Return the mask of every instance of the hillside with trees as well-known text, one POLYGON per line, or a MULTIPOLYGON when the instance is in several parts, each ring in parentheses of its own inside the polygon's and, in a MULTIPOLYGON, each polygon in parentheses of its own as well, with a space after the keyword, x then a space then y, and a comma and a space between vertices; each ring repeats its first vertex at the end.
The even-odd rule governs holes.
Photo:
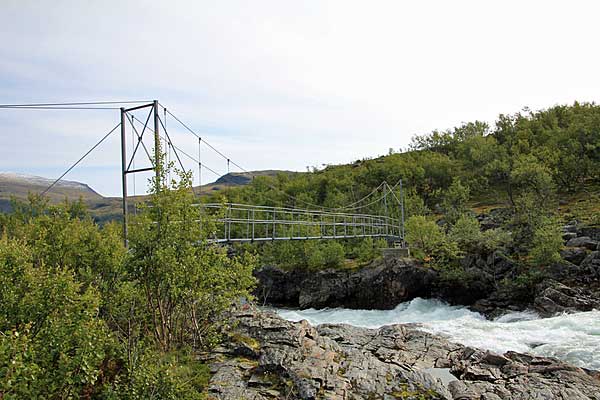
MULTIPOLYGON (((560 253, 564 248, 562 226, 568 223, 578 223, 593 227, 600 225, 600 106, 587 103, 576 103, 568 106, 557 106, 541 111, 524 110, 513 115, 500 115, 493 125, 478 121, 466 123, 458 127, 414 137, 408 150, 372 159, 358 160, 352 164, 331 166, 308 173, 255 178, 248 186, 223 192, 216 200, 304 208, 314 205, 333 207, 351 203, 366 195, 383 181, 393 183, 402 178, 405 190, 407 240, 413 255, 441 271, 448 283, 460 287, 481 279, 463 259, 476 254, 482 259, 494 254, 511 263, 510 274, 504 274, 502 282, 494 282, 494 288, 517 285, 525 297, 545 277, 545 270, 562 261, 560 253)), ((377 257, 378 251, 345 244, 343 251, 332 248, 332 243, 270 243, 258 249, 268 263, 290 268, 358 267, 377 257), (363 261, 348 264, 343 258, 363 261)), ((385 246, 385 243, 373 243, 373 247, 385 246)))

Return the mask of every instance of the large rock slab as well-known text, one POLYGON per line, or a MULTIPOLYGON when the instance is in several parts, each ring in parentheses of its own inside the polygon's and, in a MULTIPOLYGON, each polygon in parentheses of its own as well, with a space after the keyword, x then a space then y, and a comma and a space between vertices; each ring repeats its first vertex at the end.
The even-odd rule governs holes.
POLYGON ((576 237, 569 240, 566 244, 569 247, 581 247, 586 248, 590 250, 596 250, 598 246, 598 241, 594 240, 588 236, 582 236, 580 237, 576 237))
POLYGON ((309 308, 337 307, 373 309, 392 309, 400 303, 419 297, 428 297, 431 293, 433 282, 437 274, 432 270, 424 267, 414 260, 403 258, 393 258, 385 262, 379 261, 358 270, 328 269, 316 271, 298 269, 286 271, 273 267, 263 267, 255 272, 258 282, 255 294, 261 303, 282 306, 309 308))
POLYGON ((295 323, 283 320, 275 314, 248 307, 232 315, 232 322, 236 327, 227 344, 213 355, 211 366, 213 373, 208 392, 210 399, 478 399, 505 399, 510 400, 545 399, 600 400, 600 381, 597 374, 549 358, 537 357, 511 352, 501 355, 452 343, 441 337, 422 332, 414 325, 395 325, 374 329, 359 328, 346 325, 322 325, 316 328, 303 321, 295 323), (440 379, 434 371, 443 372, 450 371, 455 379, 440 379))

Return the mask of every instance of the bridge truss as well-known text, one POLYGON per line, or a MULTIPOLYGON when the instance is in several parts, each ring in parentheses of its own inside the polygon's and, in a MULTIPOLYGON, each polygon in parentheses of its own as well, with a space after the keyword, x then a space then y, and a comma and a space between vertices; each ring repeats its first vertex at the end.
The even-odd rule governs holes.
POLYGON ((379 238, 384 238, 390 241, 402 241, 403 235, 403 220, 382 215, 342 212, 278 207, 261 206, 229 203, 225 204, 210 203, 196 205, 202 208, 203 213, 216 216, 217 228, 215 235, 208 240, 215 243, 256 242, 284 240, 331 239, 364 238, 368 237, 379 238))

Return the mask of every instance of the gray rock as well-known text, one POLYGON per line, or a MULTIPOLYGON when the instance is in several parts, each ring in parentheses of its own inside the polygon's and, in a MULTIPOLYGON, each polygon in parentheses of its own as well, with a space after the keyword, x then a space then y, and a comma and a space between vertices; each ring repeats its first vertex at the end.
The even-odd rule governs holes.
POLYGON ((305 320, 297 323, 285 321, 273 313, 249 308, 232 314, 236 331, 231 340, 229 358, 216 360, 211 363, 212 376, 209 387, 209 399, 399 399, 485 399, 489 400, 562 399, 600 400, 600 382, 597 375, 552 359, 510 352, 500 355, 451 343, 443 338, 420 331, 416 325, 395 325, 374 329, 359 328, 346 325, 322 325, 314 329, 305 320), (256 341, 255 352, 251 357, 240 357, 235 352, 239 340, 256 341), (452 374, 441 381, 431 369, 449 368, 452 374), (255 367, 250 369, 236 366, 249 363, 255 367))
POLYGON ((600 227, 596 226, 583 226, 585 227, 581 227, 580 232, 582 236, 587 236, 596 241, 600 241, 600 227))
POLYGON ((416 297, 425 297, 429 296, 436 273, 411 259, 398 258, 384 262, 380 260, 368 266, 355 271, 336 269, 328 269, 316 271, 304 270, 285 271, 272 267, 264 267, 255 272, 258 282, 255 294, 261 303, 306 308, 317 308, 343 306, 349 308, 391 309, 401 302, 411 300, 416 297))
POLYGON ((586 248, 590 250, 596 250, 596 249, 598 245, 598 241, 592 239, 588 236, 580 236, 582 237, 577 237, 569 240, 566 245, 569 247, 582 247, 586 248))
POLYGON ((583 279, 585 279, 585 284, 589 284, 591 282, 600 280, 600 251, 595 251, 587 255, 585 259, 581 262, 582 274, 583 279))
POLYGON ((564 226, 563 225, 562 231, 566 233, 573 233, 577 234, 579 232, 579 228, 578 227, 579 223, 576 221, 570 221, 569 223, 564 226))
POLYGON ((547 317, 566 312, 587 311, 600 307, 600 299, 593 293, 582 288, 572 288, 558 282, 551 281, 542 283, 538 289, 539 293, 535 298, 534 303, 534 309, 541 315, 547 317))
POLYGON ((585 248, 577 247, 572 248, 567 248, 561 251, 560 254, 563 259, 577 265, 580 265, 587 255, 587 252, 585 248))
POLYGON ((573 232, 566 232, 562 234, 562 239, 566 242, 567 242, 572 239, 577 238, 577 233, 573 232))

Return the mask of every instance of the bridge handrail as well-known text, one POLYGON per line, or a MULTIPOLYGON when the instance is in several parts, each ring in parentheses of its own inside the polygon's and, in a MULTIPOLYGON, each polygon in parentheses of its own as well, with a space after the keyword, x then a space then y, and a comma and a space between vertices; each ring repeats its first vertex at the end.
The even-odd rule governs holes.
POLYGON ((198 203, 192 205, 196 207, 219 209, 226 208, 238 211, 247 211, 251 210, 268 211, 280 211, 285 213, 300 214, 331 216, 362 217, 367 217, 377 219, 384 219, 399 222, 399 219, 387 216, 372 214, 350 213, 332 212, 317 210, 302 209, 285 207, 261 206, 236 203, 198 203))

